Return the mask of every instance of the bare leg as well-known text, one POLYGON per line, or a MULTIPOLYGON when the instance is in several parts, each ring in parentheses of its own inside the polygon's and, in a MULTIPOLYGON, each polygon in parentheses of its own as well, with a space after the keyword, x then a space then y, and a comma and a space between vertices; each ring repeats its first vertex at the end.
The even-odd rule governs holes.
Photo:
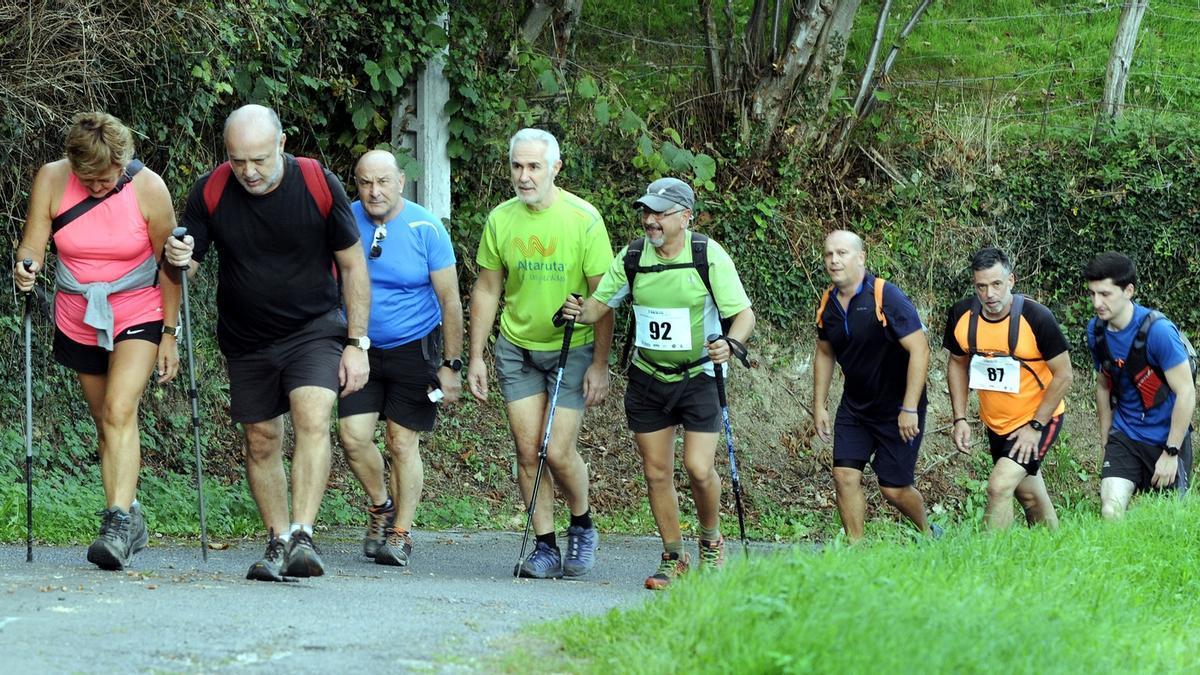
POLYGON ((985 522, 989 528, 999 530, 1008 528, 1013 522, 1014 514, 1012 501, 1017 487, 1027 476, 1023 467, 1007 457, 1002 457, 997 461, 989 478, 987 489, 988 502, 985 512, 985 522))
POLYGON ((1042 476, 1038 475, 1028 476, 1019 483, 1015 491, 1015 496, 1023 507, 1028 525, 1032 526, 1040 523, 1052 530, 1057 529, 1058 521, 1055 509, 1051 501, 1042 476))
POLYGON ((373 505, 383 504, 388 498, 388 485, 385 479, 383 458, 374 441, 374 434, 378 417, 378 413, 366 413, 341 418, 338 425, 339 439, 349 465, 373 505))
MULTIPOLYGON (((533 521, 535 535, 545 534, 554 531, 553 508, 553 487, 556 483, 562 491, 572 514, 581 515, 588 510, 588 482, 587 469, 575 446, 583 411, 559 407, 556 412, 547 451, 547 475, 543 476, 533 521)), ((545 426, 547 395, 539 394, 508 403, 509 424, 517 450, 518 462, 518 480, 524 503, 528 504, 538 464, 538 453, 545 426)))
POLYGON ((396 496, 396 511, 395 526, 404 530, 412 530, 416 510, 423 488, 423 464, 419 449, 420 433, 393 422, 387 421, 387 445, 391 458, 391 476, 396 496))
POLYGON ((243 424, 248 483, 265 526, 278 536, 288 533, 290 525, 286 477, 282 460, 282 444, 283 424, 282 415, 270 420, 243 424))
POLYGON ((707 529, 719 528, 721 485, 720 477, 715 468, 715 453, 719 435, 715 433, 694 432, 684 431, 683 464, 689 476, 690 484, 700 526, 707 529))
POLYGON ((861 540, 864 534, 864 527, 866 503, 861 481, 863 473, 859 470, 848 467, 834 467, 833 472, 838 510, 848 539, 851 543, 861 540))
POLYGON ((1122 518, 1135 491, 1136 486, 1133 482, 1123 478, 1116 477, 1102 478, 1100 489, 1102 516, 1107 520, 1118 520, 1122 518))
POLYGON ((929 530, 925 505, 922 494, 912 485, 902 487, 885 487, 881 486, 880 490, 885 499, 895 507, 915 525, 920 532, 928 534, 929 530))
POLYGON ((318 386, 303 386, 292 390, 289 394, 293 426, 295 433, 295 446, 292 464, 292 487, 293 515, 296 522, 312 526, 315 522, 329 477, 331 458, 330 425, 332 408, 336 400, 336 392, 318 386))
POLYGON ((636 433, 635 438, 642 460, 647 487, 649 503, 661 538, 664 542, 677 542, 682 541, 679 512, 678 496, 674 482, 674 447, 675 431, 672 427, 648 433, 636 433))

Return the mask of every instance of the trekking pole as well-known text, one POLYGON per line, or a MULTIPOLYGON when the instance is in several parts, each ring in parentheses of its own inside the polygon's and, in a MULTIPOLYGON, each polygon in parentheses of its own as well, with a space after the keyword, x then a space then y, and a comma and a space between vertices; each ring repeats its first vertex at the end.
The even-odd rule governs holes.
MULTIPOLYGON (((32 436, 33 432, 32 409, 32 368, 31 351, 33 296, 32 288, 25 295, 25 301, 23 321, 24 341, 25 391, 25 438, 26 508, 27 542, 26 562, 32 562, 32 451, 32 436)), ((22 263, 27 272, 31 271, 33 263, 32 259, 26 258, 22 263)))
MULTIPOLYGON (((521 566, 526 559, 525 553, 543 472, 548 454, 548 445, 558 396, 567 358, 574 326, 574 319, 567 319, 565 323, 563 340, 557 364, 556 377, 548 411, 546 424, 539 449, 537 470, 533 487, 527 510, 527 515, 521 547, 517 562, 514 568, 514 577, 519 576, 521 566)), ((556 316, 555 324, 560 325, 561 317, 556 316)))
MULTIPOLYGON (((188 392, 191 406, 195 456, 195 462, 201 535, 202 559, 207 562, 208 543, 207 538, 201 445, 199 409, 195 375, 188 286, 189 267, 180 267, 184 333, 188 363, 189 385, 188 392)), ((172 236, 181 241, 187 233, 186 228, 178 227, 173 230, 172 236)))
MULTIPOLYGON (((739 476, 734 449, 733 438, 728 409, 728 405, 724 381, 723 367, 719 364, 714 364, 714 372, 724 428, 731 474, 731 479, 744 555, 748 557, 748 540, 746 534, 744 519, 744 509, 742 499, 739 476)), ((707 341, 711 344, 721 339, 726 340, 732 352, 734 347, 728 338, 716 334, 708 335, 707 341)))

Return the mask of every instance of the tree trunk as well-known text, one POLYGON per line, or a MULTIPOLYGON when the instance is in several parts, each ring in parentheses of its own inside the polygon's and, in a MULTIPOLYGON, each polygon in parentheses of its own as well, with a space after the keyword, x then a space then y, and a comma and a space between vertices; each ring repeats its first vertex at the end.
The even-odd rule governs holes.
POLYGON ((1119 20, 1116 34, 1113 41, 1107 68, 1105 85, 1102 102, 1104 114, 1110 118, 1114 119, 1120 116, 1124 103, 1128 75, 1141 22, 1150 0, 1125 0, 1119 20))
POLYGON ((713 93, 722 91, 725 87, 725 83, 722 65, 719 35, 717 31, 712 5, 712 0, 701 0, 700 5, 704 27, 706 50, 706 61, 713 93))
POLYGON ((545 25, 554 13, 555 8, 553 0, 533 0, 523 19, 520 33, 523 41, 530 44, 534 43, 540 35, 545 25))

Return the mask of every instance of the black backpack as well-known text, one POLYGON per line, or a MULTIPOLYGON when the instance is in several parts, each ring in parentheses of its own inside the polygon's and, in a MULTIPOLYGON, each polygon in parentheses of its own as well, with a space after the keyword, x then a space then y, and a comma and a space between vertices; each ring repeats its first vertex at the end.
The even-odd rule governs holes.
MULTIPOLYGON (((1038 375, 1027 363, 1034 361, 1041 361, 1045 359, 1026 359, 1016 356, 1015 352, 1019 338, 1020 322, 1026 297, 1022 294, 1013 294, 1009 316, 1008 337, 1008 354, 996 354, 1010 357, 1018 361, 1022 367, 1032 375, 1039 388, 1044 390, 1045 386, 1038 375)), ((979 318, 982 311, 982 304, 976 295, 972 300, 968 326, 968 354, 972 356, 982 353, 977 350, 977 335, 979 318)))
MULTIPOLYGON (((1152 310, 1142 319, 1123 364, 1117 364, 1111 355, 1106 338, 1108 322, 1097 319, 1093 327, 1094 347, 1097 360, 1101 365, 1101 370, 1110 382, 1110 403, 1115 411, 1118 400, 1117 390, 1120 372, 1124 371, 1137 389, 1144 411, 1166 402, 1169 390, 1163 370, 1149 363, 1147 352, 1148 333, 1155 322, 1166 317, 1160 312, 1152 310)), ((1197 352, 1186 335, 1179 331, 1189 362, 1192 378, 1196 380, 1198 365, 1197 352)))

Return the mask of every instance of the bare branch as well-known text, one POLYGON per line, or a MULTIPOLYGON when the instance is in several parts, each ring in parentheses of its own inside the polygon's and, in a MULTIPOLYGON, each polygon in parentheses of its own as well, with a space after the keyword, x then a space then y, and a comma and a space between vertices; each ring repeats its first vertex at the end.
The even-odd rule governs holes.
POLYGON ((704 26, 705 42, 707 46, 707 64, 709 72, 712 90, 714 92, 720 91, 724 85, 724 78, 722 66, 721 54, 718 47, 719 39, 712 8, 712 0, 700 0, 700 5, 704 26))
POLYGON ((880 47, 883 40, 892 0, 884 0, 881 6, 876 25, 875 32, 864 71, 860 79, 860 87, 852 108, 857 116, 870 92, 874 77, 874 73, 880 47))

